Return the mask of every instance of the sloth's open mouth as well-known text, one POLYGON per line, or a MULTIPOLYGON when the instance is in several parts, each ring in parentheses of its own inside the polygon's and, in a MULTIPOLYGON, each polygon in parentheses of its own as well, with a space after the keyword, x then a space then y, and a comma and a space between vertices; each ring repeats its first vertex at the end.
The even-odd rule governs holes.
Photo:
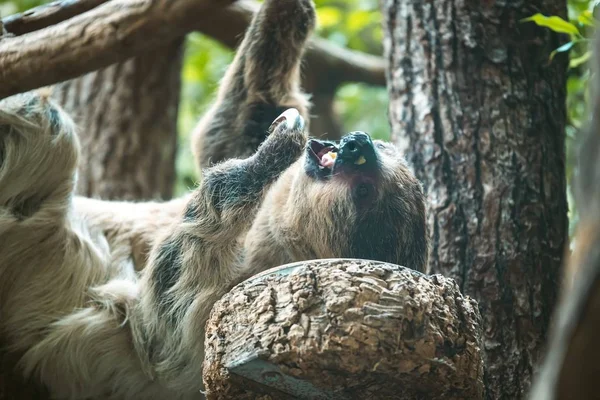
POLYGON ((333 142, 320 141, 316 140, 310 140, 308 147, 309 155, 312 159, 315 164, 321 171, 330 173, 332 171, 337 155, 338 150, 333 142))
POLYGON ((354 176, 376 171, 379 164, 378 157, 372 141, 369 135, 363 132, 353 132, 344 136, 338 143, 330 141, 324 141, 313 139, 309 141, 306 151, 307 155, 307 161, 305 167, 307 174, 319 179, 326 179, 334 175, 348 175, 354 176))

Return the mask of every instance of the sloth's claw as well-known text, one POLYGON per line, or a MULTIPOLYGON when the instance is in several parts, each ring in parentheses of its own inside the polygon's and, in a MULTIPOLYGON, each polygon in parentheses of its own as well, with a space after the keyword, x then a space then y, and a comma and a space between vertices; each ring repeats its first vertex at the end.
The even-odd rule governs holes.
POLYGON ((273 122, 268 130, 269 134, 281 126, 283 130, 284 129, 290 129, 294 131, 302 131, 305 127, 305 123, 304 119, 300 114, 298 110, 294 108, 289 108, 277 117, 273 122), (282 124, 287 124, 283 127, 282 124))

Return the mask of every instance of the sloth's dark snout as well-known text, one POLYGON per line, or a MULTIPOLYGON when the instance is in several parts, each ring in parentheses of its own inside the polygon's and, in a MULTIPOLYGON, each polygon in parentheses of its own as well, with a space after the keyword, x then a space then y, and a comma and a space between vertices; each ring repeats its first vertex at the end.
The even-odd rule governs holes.
POLYGON ((310 140, 306 149, 307 157, 307 161, 305 168, 307 174, 318 179, 328 179, 334 176, 351 176, 364 174, 373 175, 378 171, 380 165, 377 154, 373 142, 368 134, 363 132, 355 131, 346 135, 337 143, 326 141, 310 140))
POLYGON ((359 165, 371 163, 375 160, 376 157, 373 143, 369 135, 363 132, 356 131, 348 134, 341 139, 338 154, 338 159, 345 162, 359 165))

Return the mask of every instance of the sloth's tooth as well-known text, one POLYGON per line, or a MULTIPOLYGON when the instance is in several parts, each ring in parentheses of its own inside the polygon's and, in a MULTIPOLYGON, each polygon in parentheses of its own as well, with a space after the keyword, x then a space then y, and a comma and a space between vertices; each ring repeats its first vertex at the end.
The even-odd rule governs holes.
POLYGON ((355 162, 356 165, 362 165, 366 163, 366 160, 364 156, 360 156, 355 162))

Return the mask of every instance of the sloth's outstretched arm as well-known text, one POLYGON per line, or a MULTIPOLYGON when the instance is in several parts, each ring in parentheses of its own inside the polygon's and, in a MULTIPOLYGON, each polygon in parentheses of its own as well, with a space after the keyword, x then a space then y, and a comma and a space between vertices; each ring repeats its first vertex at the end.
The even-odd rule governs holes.
POLYGON ((269 103, 276 103, 284 101, 291 92, 297 91, 300 83, 300 64, 306 42, 315 25, 315 13, 312 0, 266 0, 264 4, 253 20, 247 32, 227 77, 232 79, 234 91, 224 86, 223 92, 233 92, 237 89, 245 90, 252 101, 263 101, 269 103))
POLYGON ((312 0, 266 0, 250 25, 232 63, 229 67, 220 86, 216 101, 199 123, 193 134, 192 147, 198 166, 203 167, 229 158, 246 157, 254 153, 266 136, 267 129, 272 121, 287 108, 295 107, 308 122, 308 99, 300 90, 300 65, 306 41, 315 26, 315 13, 312 0))
MULTIPOLYGON (((241 244, 239 240, 240 234, 248 230, 268 186, 299 157, 307 142, 303 119, 295 109, 287 111, 277 119, 272 132, 254 155, 246 159, 234 159, 207 169, 199 187, 192 195, 181 221, 154 247, 143 276, 141 309, 139 314, 143 316, 139 339, 145 345, 150 364, 170 382, 185 380, 180 371, 190 371, 197 362, 189 358, 202 355, 203 332, 204 324, 213 303, 225 292, 238 271, 241 244)), ((191 372, 198 375, 199 369, 191 372)))

